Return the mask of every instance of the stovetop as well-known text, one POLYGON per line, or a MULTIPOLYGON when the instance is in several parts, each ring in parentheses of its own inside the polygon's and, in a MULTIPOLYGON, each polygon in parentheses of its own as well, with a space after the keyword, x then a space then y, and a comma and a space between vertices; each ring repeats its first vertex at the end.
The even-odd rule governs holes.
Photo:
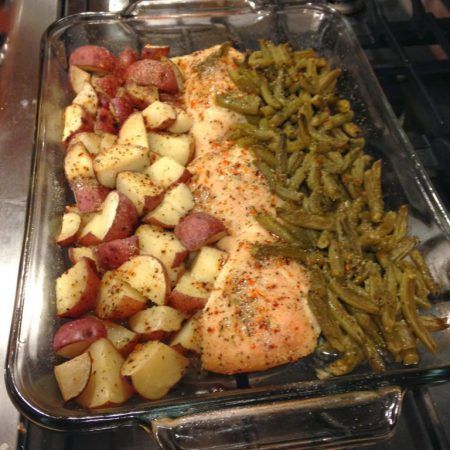
MULTIPOLYGON (((364 0, 334 0, 335 7, 347 10, 356 5, 356 12, 348 16, 392 106, 446 207, 450 208, 450 0, 364 0)), ((5 352, 23 232, 30 160, 32 150, 37 91, 38 63, 38 39, 48 24, 60 17, 84 11, 118 11, 128 4, 127 0, 64 0, 59 3, 49 0, 20 0, 4 2, 0 1, 0 162, 0 218, 8 232, 0 238, 0 263, 4 300, 8 306, 8 312, 2 315, 6 325, 0 328, 0 351, 3 359, 5 352), (8 24, 3 21, 5 9, 12 18, 8 24)), ((20 419, 4 393, 4 385, 0 383, 0 450, 8 450, 16 448, 35 450, 115 449, 128 450, 154 447, 145 431, 133 428, 83 435, 66 434, 46 431, 20 419)), ((450 448, 450 383, 410 392, 406 395, 400 422, 394 435, 388 441, 367 447, 375 449, 398 449, 425 450, 450 448)))

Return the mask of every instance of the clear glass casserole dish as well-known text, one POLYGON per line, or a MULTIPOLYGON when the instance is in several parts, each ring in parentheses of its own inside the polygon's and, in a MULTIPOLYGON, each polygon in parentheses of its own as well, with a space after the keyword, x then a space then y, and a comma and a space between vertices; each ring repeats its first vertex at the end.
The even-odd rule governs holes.
POLYGON ((324 445, 356 443, 388 436, 392 431, 400 410, 403 389, 408 386, 447 380, 450 374, 450 330, 435 335, 439 351, 435 355, 422 351, 420 366, 408 368, 392 363, 382 375, 374 375, 366 365, 347 376, 320 381, 315 378, 315 369, 326 362, 323 356, 317 353, 296 363, 264 372, 232 377, 190 374, 164 399, 153 402, 136 399, 122 406, 88 413, 71 404, 63 404, 52 372, 56 361, 52 348, 52 338, 58 323, 54 310, 54 282, 67 266, 66 253, 54 244, 63 207, 72 198, 63 174, 64 152, 60 143, 62 133, 64 108, 72 99, 67 73, 68 55, 78 46, 89 44, 102 45, 117 53, 126 46, 138 48, 147 42, 170 45, 172 56, 181 55, 230 40, 239 50, 256 49, 258 39, 264 38, 279 42, 289 41, 296 48, 313 47, 344 71, 338 90, 350 100, 367 138, 367 152, 384 160, 384 200, 388 209, 407 203, 411 205, 409 233, 419 237, 421 249, 442 289, 442 294, 433 300, 433 310, 440 316, 449 316, 449 288, 450 220, 404 133, 400 128, 348 23, 338 13, 325 6, 288 1, 276 7, 252 1, 187 1, 140 1, 120 14, 82 14, 62 19, 50 27, 43 39, 39 111, 24 246, 6 372, 7 383, 11 396, 21 411, 32 420, 46 427, 61 430, 84 431, 139 424, 152 430, 160 445, 170 448, 245 448, 251 444, 266 448, 299 448, 324 445))

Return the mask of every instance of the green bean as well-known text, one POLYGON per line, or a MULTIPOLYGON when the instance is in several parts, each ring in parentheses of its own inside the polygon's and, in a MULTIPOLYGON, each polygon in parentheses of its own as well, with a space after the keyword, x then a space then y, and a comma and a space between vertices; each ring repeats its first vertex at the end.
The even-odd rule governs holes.
POLYGON ((351 106, 349 101, 345 99, 339 99, 336 104, 336 110, 341 113, 346 113, 350 111, 351 110, 351 106))
POLYGON ((328 119, 330 115, 330 111, 329 110, 325 110, 315 115, 311 121, 311 125, 315 127, 317 127, 321 125, 328 119))
POLYGON ((329 117, 323 124, 323 129, 328 130, 341 126, 346 123, 351 121, 353 119, 354 113, 351 111, 349 111, 345 113, 339 113, 329 117))
POLYGON ((405 237, 407 232, 408 218, 408 207, 405 205, 401 205, 397 213, 396 223, 394 229, 395 229, 394 233, 394 237, 395 241, 399 241, 405 237))
POLYGON ((304 160, 304 155, 300 152, 299 151, 291 154, 288 159, 287 166, 287 171, 290 176, 294 175, 294 174, 300 166, 304 160))
POLYGON ((272 127, 276 127, 280 125, 287 120, 296 112, 297 112, 302 105, 302 100, 298 98, 286 103, 282 110, 273 115, 270 119, 269 122, 272 127))
POLYGON ((302 193, 298 192, 295 190, 282 186, 279 182, 275 182, 275 186, 273 190, 280 198, 287 201, 300 202, 301 202, 304 197, 302 193))
POLYGON ((290 243, 295 244, 296 240, 275 218, 267 214, 256 214, 255 218, 261 226, 271 233, 290 243))
POLYGON ((287 159, 286 144, 285 142, 286 140, 284 136, 280 135, 278 142, 278 146, 277 150, 275 154, 276 160, 276 167, 275 171, 278 180, 284 182, 286 181, 287 173, 287 165, 288 161, 287 159))
POLYGON ((429 331, 432 332, 441 331, 446 329, 449 328, 450 324, 447 322, 447 318, 435 317, 437 316, 429 315, 421 315, 420 317, 420 321, 425 328, 429 331))
POLYGON ((313 249, 313 243, 310 237, 305 229, 297 227, 289 223, 283 222, 282 226, 296 239, 295 244, 305 249, 313 249))
POLYGON ((335 220, 333 216, 323 215, 315 215, 304 213, 299 211, 288 214, 280 214, 280 217, 287 222, 292 223, 290 224, 301 226, 305 228, 322 231, 323 230, 327 230, 331 231, 335 229, 335 220))
POLYGON ((400 286, 400 297, 402 313, 406 321, 411 327, 416 335, 427 348, 430 352, 434 353, 436 349, 436 344, 426 328, 422 324, 416 310, 414 299, 415 281, 415 276, 408 272, 404 272, 402 278, 400 286))
POLYGON ((332 234, 330 231, 326 230, 322 231, 319 238, 317 242, 317 247, 320 249, 325 249, 329 247, 332 239, 332 234))
POLYGON ((381 160, 378 160, 373 164, 371 169, 365 172, 364 177, 364 184, 369 207, 371 214, 371 218, 373 222, 378 222, 382 220, 383 214, 383 209, 384 209, 382 197, 381 186, 381 160))
POLYGON ((378 314, 379 310, 378 306, 373 303, 370 299, 368 295, 360 292, 355 292, 355 289, 352 289, 349 282, 347 287, 343 285, 334 279, 330 279, 329 283, 330 287, 335 294, 343 301, 354 307, 366 312, 374 314, 378 314))
POLYGON ((272 106, 268 105, 263 105, 265 106, 260 107, 260 113, 265 117, 266 117, 270 118, 276 111, 272 106))
POLYGON ((311 141, 311 137, 308 126, 304 117, 304 116, 300 115, 298 121, 298 126, 299 136, 301 140, 305 147, 309 147, 311 141))
POLYGON ((260 97, 255 95, 248 95, 244 97, 229 93, 216 94, 216 102, 218 105, 242 114, 256 115, 258 113, 261 101, 260 97))
POLYGON ((417 269, 422 276, 425 283, 428 289, 433 295, 437 295, 439 292, 439 287, 435 282, 431 273, 424 259, 418 250, 412 250, 409 254, 410 258, 414 263, 417 269))
POLYGON ((395 262, 399 262, 409 254, 414 248, 416 244, 416 239, 412 237, 407 236, 400 240, 392 251, 390 255, 391 259, 395 262))
POLYGON ((289 182, 289 187, 294 190, 298 190, 302 184, 306 177, 306 171, 304 165, 299 167, 291 178, 289 182))
POLYGON ((286 143, 286 151, 289 153, 293 153, 298 152, 304 149, 305 146, 304 142, 300 139, 296 139, 294 140, 288 140, 286 143))
POLYGON ((247 69, 241 67, 237 69, 229 69, 228 74, 238 89, 246 93, 260 95, 260 81, 259 77, 256 72, 251 70, 247 69))
POLYGON ((332 84, 341 74, 341 69, 335 69, 319 77, 317 89, 318 93, 321 93, 327 90, 332 84))
POLYGON ((355 160, 361 153, 361 149, 359 148, 355 148, 351 150, 344 156, 343 161, 341 174, 348 170, 355 160))
POLYGON ((270 89, 267 79, 263 78, 262 78, 260 86, 261 94, 262 97, 266 104, 277 110, 282 108, 283 106, 273 95, 270 89))
POLYGON ((355 340, 358 344, 362 344, 365 340, 364 332, 362 330, 354 317, 351 316, 340 302, 332 291, 328 290, 328 304, 335 321, 339 324, 344 331, 355 340))
POLYGON ((263 161, 271 167, 269 168, 275 168, 277 162, 276 158, 273 154, 273 153, 262 147, 256 146, 252 146, 251 148, 251 152, 258 158, 263 161))
POLYGON ((300 245, 293 243, 291 244, 255 244, 252 250, 254 255, 258 258, 270 256, 278 256, 291 258, 302 262, 310 266, 316 265, 320 266, 324 264, 324 256, 319 252, 305 249, 300 245))
POLYGON ((358 323, 360 327, 370 338, 373 342, 377 348, 385 348, 386 344, 376 324, 372 319, 372 316, 364 312, 357 310, 356 308, 350 307, 350 311, 351 313, 358 323))
POLYGON ((328 261, 330 266, 331 274, 334 277, 340 278, 344 276, 344 272, 345 274, 343 263, 340 252, 340 246, 338 242, 332 239, 329 245, 328 250, 328 261))
POLYGON ((385 371, 385 365, 383 360, 378 352, 376 347, 370 339, 366 339, 361 346, 363 350, 364 354, 368 361, 370 366, 374 372, 379 373, 385 371))
POLYGON ((361 130, 356 124, 352 122, 349 122, 344 124, 343 123, 342 127, 345 133, 349 136, 354 138, 360 136, 361 132, 361 130))

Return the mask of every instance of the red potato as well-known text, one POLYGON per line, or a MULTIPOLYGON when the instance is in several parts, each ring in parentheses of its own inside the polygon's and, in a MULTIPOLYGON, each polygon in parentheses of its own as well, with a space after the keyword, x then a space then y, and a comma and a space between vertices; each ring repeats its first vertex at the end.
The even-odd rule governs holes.
POLYGON ((99 266, 103 270, 111 270, 115 269, 130 259, 130 258, 139 254, 138 238, 135 236, 131 236, 127 238, 114 240, 97 245, 94 249, 94 253, 99 266))
POLYGON ((72 264, 76 264, 81 258, 89 258, 95 263, 97 270, 99 269, 94 252, 94 248, 92 247, 72 247, 68 249, 68 257, 72 264))
POLYGON ((148 149, 144 147, 128 144, 122 144, 118 143, 105 151, 101 151, 93 160, 93 168, 99 182, 106 187, 113 188, 116 186, 116 179, 118 174, 123 171, 140 172, 150 165, 152 155, 148 149))
POLYGON ((134 351, 127 358, 121 369, 121 376, 130 377, 134 388, 142 397, 152 400, 156 400, 165 396, 168 392, 183 376, 190 361, 177 352, 177 351, 162 343, 157 341, 149 341, 144 344, 136 346, 134 351))
POLYGON ((103 204, 101 212, 97 213, 86 225, 81 231, 78 241, 80 245, 97 245, 103 242, 107 242, 128 237, 133 233, 134 227, 138 220, 138 215, 136 209, 131 201, 124 195, 116 191, 112 191, 107 196, 103 204))
POLYGON ((145 308, 147 304, 147 299, 127 283, 118 277, 114 271, 109 271, 104 274, 102 278, 98 297, 95 310, 98 317, 102 319, 121 320, 130 316, 145 308))
POLYGON ((145 169, 144 173, 149 176, 156 185, 164 188, 165 189, 169 188, 179 183, 187 183, 192 176, 191 172, 182 165, 172 158, 167 156, 162 156, 155 161, 152 165, 145 169))
POLYGON ((133 104, 129 96, 124 95, 124 96, 112 98, 109 107, 111 112, 117 122, 121 125, 125 122, 130 115, 134 112, 133 104))
POLYGON ((160 60, 164 58, 167 58, 170 52, 170 47, 168 46, 156 46, 148 44, 147 44, 142 48, 141 53, 141 59, 147 59, 160 60))
POLYGON ((62 218, 61 229, 56 239, 56 243, 61 246, 66 246, 70 245, 76 241, 81 224, 81 218, 79 214, 72 212, 70 213, 65 213, 62 218))
POLYGON ((71 65, 69 68, 69 79, 73 90, 77 95, 81 91, 85 82, 91 82, 91 75, 83 70, 76 66, 71 65))
POLYGON ((143 222, 150 224, 160 226, 164 228, 174 228, 180 221, 194 206, 193 196, 189 188, 185 184, 180 183, 167 192, 161 204, 152 211, 151 211, 144 217, 143 222))
POLYGON ((162 201, 164 197, 164 193, 163 188, 156 186, 148 176, 142 173, 127 171, 123 171, 118 174, 116 181, 116 189, 128 197, 132 201, 136 208, 139 215, 155 209, 162 201))
POLYGON ((80 213, 91 213, 100 210, 103 203, 111 191, 110 189, 98 183, 97 179, 83 178, 78 178, 71 183, 70 185, 75 197, 77 207, 80 213))
POLYGON ((191 276, 198 281, 212 285, 215 281, 227 259, 227 253, 212 247, 205 246, 201 248, 198 254, 192 264, 191 269, 191 276))
POLYGON ((100 93, 104 95, 108 98, 113 98, 116 96, 118 89, 122 86, 122 81, 116 76, 112 74, 107 74, 103 76, 99 76, 95 75, 92 78, 92 85, 96 92, 100 93))
POLYGON ((138 55, 136 51, 134 49, 130 48, 124 48, 126 49, 122 50, 118 57, 117 62, 117 68, 123 70, 123 71, 127 69, 127 68, 138 60, 138 55))
POLYGON ((125 145, 131 145, 143 147, 149 150, 149 145, 148 143, 146 129, 142 113, 136 112, 131 114, 122 125, 119 131, 119 138, 118 143, 125 145))
POLYGON ((118 139, 116 135, 109 133, 102 133, 101 135, 100 150, 101 151, 105 152, 106 151, 112 147, 117 144, 118 139))
POLYGON ((175 109, 171 105, 159 101, 155 101, 142 111, 142 114, 147 130, 164 130, 168 128, 173 125, 176 120, 177 116, 175 109))
POLYGON ((99 104, 99 100, 96 92, 92 86, 89 82, 85 82, 80 91, 73 100, 71 104, 76 104, 84 108, 90 115, 95 116, 99 104))
POLYGON ((147 86, 149 85, 156 86, 160 91, 174 94, 179 92, 179 88, 176 75, 173 68, 173 64, 169 61, 159 61, 147 59, 143 59, 135 62, 135 63, 128 67, 125 73, 125 78, 127 82, 133 82, 139 85, 147 86))
POLYGON ((64 401, 67 401, 80 395, 87 385, 91 374, 92 365, 92 361, 89 353, 83 353, 75 358, 54 367, 54 373, 64 401))
POLYGON ((185 318, 184 315, 175 309, 168 306, 163 305, 161 306, 156 306, 142 310, 129 318, 129 325, 131 329, 134 332, 138 334, 141 340, 161 340, 172 333, 178 331, 181 327, 181 325, 185 318))
POLYGON ((147 254, 158 258, 168 270, 179 267, 187 257, 189 253, 185 247, 181 243, 172 232, 167 231, 155 226, 147 225, 142 225, 136 230, 135 235, 138 239, 138 243, 141 254, 147 254))
POLYGON ((109 108, 110 107, 102 106, 98 108, 96 117, 93 128, 98 133, 105 133, 116 134, 116 126, 115 119, 109 108))
POLYGON ((96 155, 100 150, 102 137, 94 132, 82 132, 76 134, 70 141, 69 145, 69 149, 74 145, 78 143, 83 144, 87 151, 92 155, 96 155))
POLYGON ((100 279, 97 274, 94 263, 89 258, 83 258, 60 276, 56 281, 56 308, 58 317, 67 317, 76 318, 86 313, 94 307, 99 289, 100 283, 100 279))
POLYGON ((90 346, 88 351, 92 360, 92 368, 88 383, 83 391, 76 399, 77 403, 84 407, 89 409, 119 405, 127 401, 133 395, 134 390, 122 376, 120 372, 124 359, 109 340, 105 338, 96 341, 90 346))
POLYGON ((80 46, 72 52, 69 59, 69 63, 80 68, 85 71, 100 74, 104 74, 114 71, 116 64, 116 59, 114 55, 105 48, 103 47, 92 45, 80 46))
POLYGON ((180 279, 169 297, 169 305, 186 315, 191 315, 197 311, 203 309, 209 297, 210 293, 206 287, 205 283, 199 282, 193 278, 190 272, 186 272, 180 279))
POLYGON ((221 221, 208 214, 200 212, 195 212, 189 214, 181 220, 175 229, 175 234, 177 237, 189 251, 195 251, 206 245, 213 243, 224 237, 227 233, 225 226, 221 221))
POLYGON ((189 319, 185 322, 179 331, 170 342, 170 346, 185 356, 192 353, 199 355, 201 354, 201 343, 202 339, 201 330, 201 322, 202 311, 198 311, 189 319))
POLYGON ((67 181, 71 183, 79 179, 86 178, 95 179, 95 175, 93 167, 93 161, 91 156, 82 143, 78 142, 70 146, 64 160, 64 170, 67 181))
POLYGON ((64 114, 64 125, 62 141, 63 141, 64 145, 68 145, 71 138, 78 133, 86 131, 93 131, 94 124, 93 119, 85 109, 79 105, 73 104, 66 107, 64 114))
POLYGON ((135 107, 141 110, 145 109, 147 106, 155 101, 159 100, 159 92, 156 86, 141 86, 133 82, 126 82, 125 87, 126 91, 135 107))
POLYGON ((189 132, 193 125, 193 119, 187 112, 180 108, 176 108, 177 116, 175 122, 166 130, 175 134, 181 134, 189 132))
POLYGON ((104 320, 103 322, 106 328, 107 332, 107 338, 114 346, 119 352, 122 356, 126 357, 134 348, 138 342, 138 335, 126 328, 120 325, 110 321, 104 320))
POLYGON ((170 285, 165 267, 158 259, 148 255, 140 255, 132 258, 117 269, 115 273, 121 279, 135 289, 141 294, 157 305, 165 305, 170 288, 170 285))
POLYGON ((176 135, 159 133, 151 131, 153 132, 148 133, 148 144, 151 150, 161 156, 168 156, 176 160, 181 165, 186 166, 193 158, 195 149, 193 137, 185 134, 181 135, 176 135))
POLYGON ((107 336, 107 331, 105 326, 102 321, 94 317, 85 317, 80 319, 74 320, 64 324, 57 331, 54 336, 53 345, 54 352, 59 356, 67 358, 72 358, 81 354, 96 340, 107 336))

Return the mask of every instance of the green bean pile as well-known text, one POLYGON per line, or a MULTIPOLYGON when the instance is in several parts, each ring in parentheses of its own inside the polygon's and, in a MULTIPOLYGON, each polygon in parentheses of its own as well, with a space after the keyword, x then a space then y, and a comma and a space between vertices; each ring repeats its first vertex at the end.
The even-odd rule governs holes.
POLYGON ((408 207, 403 205, 396 211, 385 211, 381 185, 382 163, 364 152, 365 141, 359 126, 353 122, 354 114, 349 101, 338 97, 335 86, 342 71, 338 68, 332 69, 327 60, 311 49, 298 51, 286 44, 276 45, 267 41, 260 41, 260 50, 249 53, 228 72, 238 91, 217 95, 216 104, 245 115, 247 122, 234 125, 228 137, 237 144, 250 149, 255 158, 254 164, 265 177, 270 188, 283 201, 275 216, 260 213, 255 217, 263 227, 280 239, 276 243, 255 245, 253 249, 255 257, 283 256, 297 260, 309 269, 311 284, 307 300, 321 328, 324 339, 321 347, 339 354, 339 358, 317 373, 320 378, 348 373, 365 360, 375 372, 385 371, 385 359, 407 364, 418 364, 417 339, 430 351, 435 352, 436 344, 430 333, 447 328, 446 320, 432 315, 419 315, 418 311, 430 307, 429 294, 438 294, 438 288, 422 256, 416 248, 416 238, 407 235, 408 207))

